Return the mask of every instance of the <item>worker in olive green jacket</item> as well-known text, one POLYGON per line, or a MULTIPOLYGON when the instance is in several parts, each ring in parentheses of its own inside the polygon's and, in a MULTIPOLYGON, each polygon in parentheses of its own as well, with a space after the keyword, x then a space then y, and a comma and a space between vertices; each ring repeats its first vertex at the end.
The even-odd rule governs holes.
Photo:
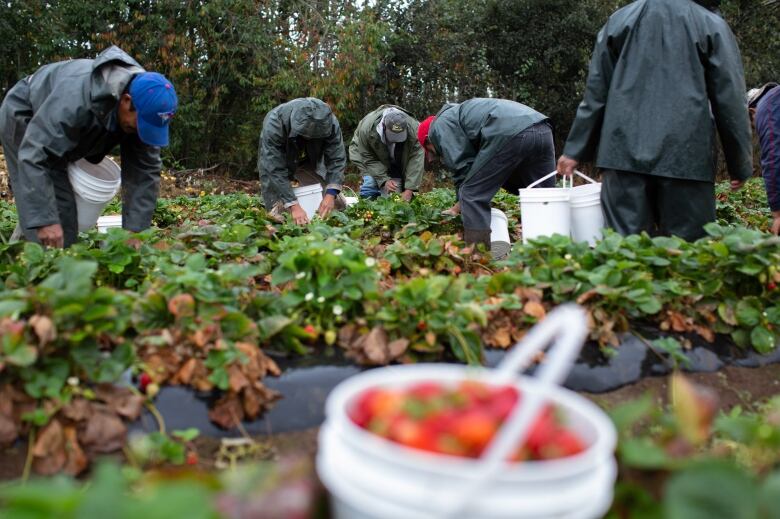
POLYGON ((570 176, 580 162, 593 160, 602 171, 601 199, 607 225, 625 235, 646 231, 652 234, 674 235, 691 240, 704 236, 703 226, 715 219, 714 183, 717 161, 715 142, 716 129, 720 137, 733 190, 739 189, 752 174, 752 150, 750 125, 744 96, 745 86, 741 57, 734 36, 723 19, 691 0, 637 0, 614 13, 599 34, 594 49, 585 93, 558 164, 558 173, 570 176))
MULTIPOLYGON (((447 211, 451 214, 461 213, 464 227, 464 240, 468 243, 490 243, 491 200, 502 187, 513 194, 555 170, 555 153, 552 129, 547 117, 529 107, 513 101, 487 98, 476 98, 457 104, 447 104, 437 114, 421 122, 418 131, 418 139, 428 152, 440 158, 443 164, 452 174, 456 189, 457 204, 447 211)), ((555 179, 548 179, 539 187, 552 187, 555 179)))
POLYGON ((307 214, 300 205, 294 192, 292 183, 297 182, 301 187, 320 183, 323 188, 323 199, 317 211, 320 217, 325 218, 334 209, 344 209, 345 201, 341 193, 346 163, 346 154, 339 122, 326 103, 316 98, 299 98, 280 105, 269 112, 264 119, 259 145, 258 168, 264 205, 272 216, 280 217, 283 212, 289 212, 296 224, 306 224, 309 220, 307 214))
POLYGON ((400 192, 404 201, 410 201, 414 193, 419 190, 424 170, 424 150, 416 138, 419 123, 404 109, 391 105, 383 105, 366 116, 361 120, 354 134, 349 150, 349 158, 357 167, 361 174, 370 176, 380 189, 385 193, 400 192))

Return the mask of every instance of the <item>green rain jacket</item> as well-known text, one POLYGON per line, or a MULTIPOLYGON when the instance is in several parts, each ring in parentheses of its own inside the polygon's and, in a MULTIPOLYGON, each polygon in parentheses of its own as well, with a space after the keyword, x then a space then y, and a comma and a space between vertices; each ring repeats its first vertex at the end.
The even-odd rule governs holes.
POLYGON ((346 159, 346 154, 339 122, 327 104, 317 98, 298 98, 278 106, 271 110, 264 119, 259 145, 258 168, 265 206, 269 211, 276 202, 281 201, 286 208, 298 202, 291 184, 302 157, 316 165, 316 173, 322 177, 327 189, 342 189, 346 159))
POLYGON ((416 137, 419 124, 405 109, 392 105, 383 105, 363 118, 358 125, 349 148, 349 158, 357 167, 361 174, 369 175, 375 179, 381 188, 389 178, 390 156, 386 145, 382 140, 377 130, 385 109, 393 107, 398 109, 407 114, 407 131, 408 137, 403 147, 402 161, 405 177, 404 188, 414 191, 419 190, 423 176, 425 152, 416 137))
POLYGON ((475 98, 459 104, 446 104, 439 112, 430 127, 428 138, 433 145, 443 164, 452 174, 457 192, 462 184, 480 170, 502 149, 506 142, 533 125, 548 119, 545 115, 517 102, 507 100, 487 98, 475 98))
POLYGON ((752 176, 752 156, 751 131, 745 97, 745 84, 740 53, 735 39, 725 20, 690 0, 637 0, 613 14, 598 35, 591 61, 584 99, 580 105, 563 152, 567 156, 580 161, 595 160, 598 167, 666 177, 712 182, 716 171, 715 130, 719 133, 725 154, 728 170, 732 179, 743 180, 752 176))
POLYGON ((96 59, 77 59, 45 65, 13 87, 8 93, 0 111, 0 129, 5 143, 20 142, 18 153, 18 179, 12 187, 21 223, 27 230, 60 223, 53 185, 48 176, 54 174, 67 175, 67 164, 83 158, 97 164, 118 144, 121 150, 121 179, 123 190, 123 228, 138 232, 149 227, 159 191, 161 161, 159 148, 144 144, 136 134, 124 134, 117 125, 116 110, 119 100, 133 76, 144 71, 138 63, 118 47, 113 46, 100 53, 96 59))

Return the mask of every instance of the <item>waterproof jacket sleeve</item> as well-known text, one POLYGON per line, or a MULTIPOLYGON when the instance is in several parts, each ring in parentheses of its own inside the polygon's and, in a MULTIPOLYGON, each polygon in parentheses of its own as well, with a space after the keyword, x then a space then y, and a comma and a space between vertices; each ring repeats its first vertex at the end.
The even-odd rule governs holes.
POLYGON ((325 179, 326 185, 326 189, 336 189, 340 191, 343 185, 346 163, 346 152, 340 127, 337 119, 333 116, 333 130, 330 136, 325 140, 324 147, 324 160, 326 168, 326 174, 325 179))
POLYGON ((752 176, 752 136, 748 112, 744 95, 746 90, 740 53, 735 39, 729 28, 725 26, 708 38, 709 49, 705 56, 705 71, 707 88, 713 114, 721 141, 730 177, 735 180, 746 180, 752 176))
POLYGON ((455 120, 449 117, 441 117, 433 123, 437 126, 435 135, 440 137, 436 139, 431 139, 439 154, 444 165, 450 172, 454 181, 457 195, 460 187, 466 179, 478 154, 465 132, 455 120))
POLYGON ((66 154, 78 145, 83 120, 88 119, 86 109, 53 95, 42 104, 30 120, 18 151, 19 170, 14 192, 17 207, 28 230, 60 223, 54 189, 50 176, 52 174, 66 175, 66 154))
POLYGON ((160 148, 144 144, 137 136, 126 136, 121 144, 122 186, 122 218, 123 228, 135 232, 139 232, 150 227, 159 192, 161 167, 160 148))
POLYGON ((276 112, 271 112, 266 116, 261 134, 258 157, 258 167, 261 189, 277 193, 285 208, 298 203, 290 182, 290 172, 287 164, 286 153, 287 146, 286 137, 281 120, 276 112))
POLYGON ((405 170, 405 183, 404 187, 412 191, 419 191, 423 179, 424 171, 424 164, 425 154, 424 150, 417 139, 412 137, 411 148, 405 170))
POLYGON ((361 175, 368 175, 375 179, 381 188, 389 179, 387 166, 377 159, 376 154, 372 151, 368 136, 363 134, 361 124, 355 132, 349 148, 349 157, 352 162, 357 168, 361 175))
POLYGON ((621 40, 609 34, 609 24, 606 24, 598 34, 591 59, 584 97, 578 108, 576 116, 564 147, 563 154, 580 162, 594 160, 602 127, 607 99, 615 64, 620 51, 621 40))

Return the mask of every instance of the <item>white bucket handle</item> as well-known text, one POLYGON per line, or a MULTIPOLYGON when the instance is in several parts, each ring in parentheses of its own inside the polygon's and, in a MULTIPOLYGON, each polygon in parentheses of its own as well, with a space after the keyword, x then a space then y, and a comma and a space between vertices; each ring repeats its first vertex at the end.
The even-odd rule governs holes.
MULTIPOLYGON (((528 185, 526 189, 530 189, 535 187, 541 183, 557 174, 557 170, 556 170, 539 179, 532 183, 532 184, 528 185)), ((565 181, 565 176, 564 178, 564 183, 565 181)))
POLYGON ((589 182, 594 184, 598 183, 597 181, 589 177, 581 172, 577 170, 575 170, 575 174, 579 176, 589 182))
MULTIPOLYGON (((518 370, 526 368, 537 353, 541 351, 555 338, 545 362, 540 368, 535 379, 545 387, 560 384, 570 370, 587 336, 588 331, 586 313, 580 306, 567 304, 556 308, 540 323, 533 327, 529 333, 517 344, 496 369, 496 384, 507 383, 514 379, 518 370)), ((547 400, 543 394, 532 392, 523 395, 484 452, 474 478, 468 487, 457 493, 458 497, 454 502, 442 503, 445 518, 466 517, 465 509, 473 500, 505 467, 505 461, 515 447, 525 442, 533 422, 547 400)))

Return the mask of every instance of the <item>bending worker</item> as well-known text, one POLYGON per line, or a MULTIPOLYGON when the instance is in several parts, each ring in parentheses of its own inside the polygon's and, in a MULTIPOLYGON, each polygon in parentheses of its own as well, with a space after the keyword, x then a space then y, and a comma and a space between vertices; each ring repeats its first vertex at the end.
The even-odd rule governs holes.
POLYGON ((370 178, 364 180, 364 186, 360 191, 365 192, 372 181, 385 194, 400 192, 404 201, 410 201, 414 193, 419 190, 423 175, 425 154, 422 147, 415 137, 419 124, 409 113, 397 106, 383 105, 363 118, 356 129, 349 150, 350 160, 356 165, 361 174, 370 178))
POLYGON ((647 232, 653 235, 676 235, 689 241, 705 235, 704 225, 715 220, 716 128, 722 142, 732 190, 738 190, 752 174, 752 149, 750 128, 744 95, 745 85, 741 57, 734 35, 721 17, 691 0, 637 0, 614 13, 599 33, 592 57, 585 93, 558 164, 558 173, 570 176, 580 162, 593 160, 602 171, 601 200, 607 226, 624 235, 647 232))
POLYGON ((177 98, 172 84, 163 75, 145 71, 137 62, 118 47, 112 46, 93 59, 68 60, 45 65, 10 89, 0 107, 0 134, 19 217, 20 228, 26 239, 52 247, 67 247, 76 241, 78 228, 76 200, 67 173, 67 163, 84 158, 97 165, 117 144, 121 148, 122 218, 123 228, 137 232, 149 227, 158 197, 161 165, 160 148, 169 143, 169 124, 177 108, 177 98))
MULTIPOLYGON (((447 104, 436 114, 419 124, 418 139, 428 152, 440 158, 444 166, 452 173, 458 202, 448 211, 452 214, 461 213, 464 227, 464 240, 468 243, 490 243, 491 201, 501 187, 514 193, 555 170, 555 155, 552 128, 546 116, 520 103, 501 99, 475 98, 459 104, 447 104)), ((554 177, 539 185, 541 187, 554 187, 554 177)))
POLYGON ((300 225, 308 223, 309 218, 299 203, 293 189, 292 181, 297 181, 301 187, 317 184, 321 184, 325 193, 316 213, 324 219, 334 208, 343 209, 346 204, 341 192, 346 164, 346 155, 339 123, 327 103, 315 98, 298 98, 278 106, 266 115, 260 137, 258 167, 264 206, 271 216, 281 217, 285 211, 290 213, 294 222, 300 225))

